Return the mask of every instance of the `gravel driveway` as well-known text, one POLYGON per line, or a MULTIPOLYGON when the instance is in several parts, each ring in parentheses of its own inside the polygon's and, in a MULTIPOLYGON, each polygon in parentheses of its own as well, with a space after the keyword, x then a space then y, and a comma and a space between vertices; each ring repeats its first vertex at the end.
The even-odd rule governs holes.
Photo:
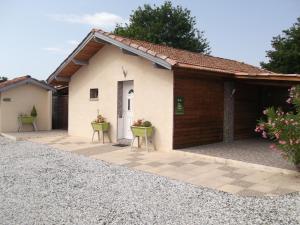
POLYGON ((252 198, 239 197, 210 189, 197 187, 162 177, 133 170, 69 153, 56 150, 47 146, 29 142, 12 142, 0 137, 0 224, 9 224, 103 224, 206 224, 299 224, 300 206, 300 193, 280 197, 252 198))

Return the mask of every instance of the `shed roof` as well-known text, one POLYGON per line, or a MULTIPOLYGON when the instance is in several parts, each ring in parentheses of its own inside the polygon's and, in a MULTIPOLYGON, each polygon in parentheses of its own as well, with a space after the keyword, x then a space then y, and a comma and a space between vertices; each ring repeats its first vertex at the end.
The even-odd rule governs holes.
POLYGON ((88 60, 106 44, 111 44, 116 46, 127 52, 143 57, 159 65, 168 69, 177 69, 175 68, 192 69, 202 71, 207 71, 226 74, 234 78, 243 79, 247 78, 252 79, 262 79, 271 80, 274 78, 277 80, 300 81, 300 74, 290 74, 290 75, 274 73, 246 63, 236 61, 189 51, 174 48, 163 45, 154 44, 149 42, 121 37, 101 30, 93 29, 77 47, 50 76, 47 81, 51 83, 56 79, 58 81, 68 81, 68 77, 72 76, 80 67, 87 64, 88 60))
POLYGON ((44 89, 54 91, 55 89, 46 83, 46 82, 35 79, 28 75, 24 76, 22 76, 9 80, 0 83, 0 93, 24 84, 32 84, 44 89))

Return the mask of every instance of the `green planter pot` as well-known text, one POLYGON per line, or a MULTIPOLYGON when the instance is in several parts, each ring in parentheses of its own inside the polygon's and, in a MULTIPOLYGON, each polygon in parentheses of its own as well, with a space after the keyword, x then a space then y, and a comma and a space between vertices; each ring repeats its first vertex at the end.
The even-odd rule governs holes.
POLYGON ((22 116, 20 117, 19 118, 20 122, 23 124, 33 124, 34 120, 35 122, 36 117, 28 116, 22 116))
POLYGON ((153 128, 152 126, 150 127, 143 127, 135 126, 131 126, 131 129, 134 136, 139 137, 143 137, 147 136, 148 137, 152 136, 153 132, 153 128))
POLYGON ((109 124, 108 122, 105 122, 101 123, 91 123, 92 127, 94 131, 107 131, 109 128, 109 124))

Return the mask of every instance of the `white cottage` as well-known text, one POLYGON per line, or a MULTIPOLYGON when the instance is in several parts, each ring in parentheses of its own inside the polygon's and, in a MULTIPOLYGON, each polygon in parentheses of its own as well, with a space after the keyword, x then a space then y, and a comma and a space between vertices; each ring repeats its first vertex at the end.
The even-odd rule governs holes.
MULTIPOLYGON (((35 79, 28 76, 23 76, 0 83, 0 133, 11 132, 17 132, 19 127, 18 115, 23 114, 31 115, 30 114, 34 105, 38 115, 36 119, 36 125, 38 130, 51 130, 52 116, 52 92, 54 89, 46 83, 35 79)), ((22 130, 32 130, 32 126, 24 126, 22 130)))

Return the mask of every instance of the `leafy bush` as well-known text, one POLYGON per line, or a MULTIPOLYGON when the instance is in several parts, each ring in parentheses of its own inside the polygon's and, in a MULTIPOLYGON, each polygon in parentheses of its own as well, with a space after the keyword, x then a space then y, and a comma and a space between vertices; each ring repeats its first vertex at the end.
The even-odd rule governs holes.
POLYGON ((152 125, 150 121, 147 121, 143 122, 143 127, 151 127, 152 125))
POLYGON ((293 111, 287 112, 283 112, 281 108, 276 109, 273 107, 268 108, 262 112, 266 115, 267 119, 261 119, 258 124, 255 130, 256 132, 261 133, 263 138, 268 138, 275 141, 275 144, 271 146, 274 150, 278 149, 281 153, 283 157, 296 165, 300 166, 300 85, 290 89, 290 96, 286 102, 293 105, 293 111))

